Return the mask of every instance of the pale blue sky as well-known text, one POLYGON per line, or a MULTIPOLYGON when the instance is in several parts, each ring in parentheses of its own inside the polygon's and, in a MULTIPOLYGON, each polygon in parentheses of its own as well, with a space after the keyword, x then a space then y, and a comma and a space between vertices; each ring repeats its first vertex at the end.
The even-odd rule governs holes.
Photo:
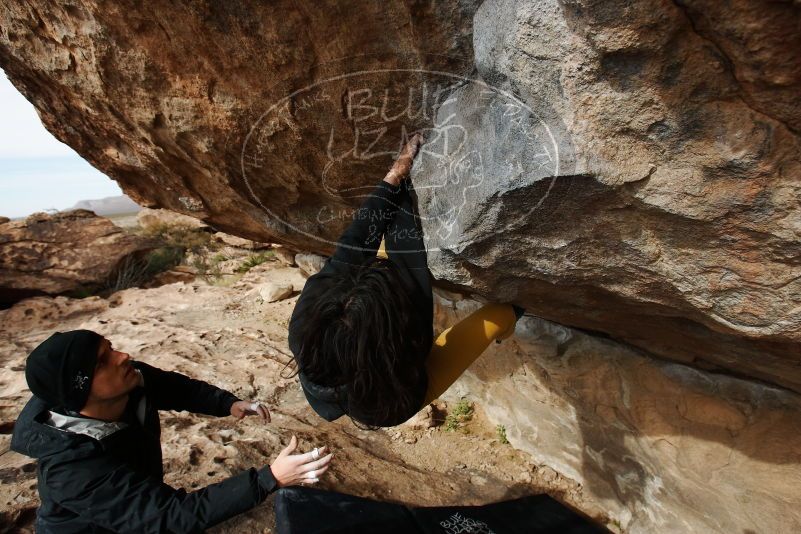
POLYGON ((0 68, 0 216, 19 217, 38 211, 69 208, 79 200, 100 198, 122 194, 118 185, 83 159, 72 149, 59 141, 44 128, 33 105, 24 98, 10 82, 0 68))

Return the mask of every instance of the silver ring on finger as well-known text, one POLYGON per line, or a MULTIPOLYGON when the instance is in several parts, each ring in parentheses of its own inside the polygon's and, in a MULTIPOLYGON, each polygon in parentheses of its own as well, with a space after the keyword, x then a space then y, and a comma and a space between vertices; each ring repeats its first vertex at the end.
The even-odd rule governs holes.
POLYGON ((319 452, 318 448, 314 448, 314 449, 312 452, 312 457, 315 461, 316 460, 319 458, 319 452))

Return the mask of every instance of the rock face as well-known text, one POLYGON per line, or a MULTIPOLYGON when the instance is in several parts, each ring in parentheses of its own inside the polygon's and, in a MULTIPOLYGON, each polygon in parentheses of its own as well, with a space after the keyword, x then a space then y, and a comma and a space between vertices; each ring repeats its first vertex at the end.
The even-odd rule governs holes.
POLYGON ((169 4, 160 2, 64 5, 38 0, 0 5, 0 63, 13 83, 33 102, 49 130, 114 179, 140 204, 180 211, 228 233, 316 254, 316 264, 300 253, 295 261, 313 273, 347 224, 353 210, 387 170, 406 132, 423 128, 428 139, 412 170, 431 268, 440 285, 468 290, 491 300, 516 302, 544 319, 611 337, 628 345, 610 347, 572 331, 557 354, 521 345, 519 356, 504 357, 510 373, 477 372, 469 388, 495 406, 494 417, 508 425, 510 439, 595 495, 598 507, 613 509, 622 529, 715 530, 797 530, 797 500, 786 488, 798 485, 797 456, 787 437, 798 434, 796 393, 801 391, 801 7, 797 2, 614 0, 458 0, 337 4, 336 16, 308 2, 169 4), (533 374, 520 378, 515 371, 529 365, 533 374))
POLYGON ((520 302, 539 315, 569 325, 601 331, 663 357, 762 380, 801 391, 801 143, 799 139, 801 80, 798 27, 801 9, 788 3, 757 9, 747 2, 715 3, 541 1, 523 2, 486 0, 473 19, 476 62, 481 79, 522 98, 520 103, 495 94, 487 96, 479 83, 460 87, 439 111, 438 121, 462 126, 456 140, 441 137, 425 147, 438 156, 452 148, 449 161, 467 162, 456 168, 440 164, 439 157, 421 158, 413 171, 433 275, 495 298, 520 302))
POLYGON ((85 210, 75 210, 52 215, 41 213, 32 215, 25 220, 9 222, 0 225, 0 306, 4 307, 23 298, 35 295, 55 295, 97 288, 104 285, 127 258, 144 252, 153 247, 147 240, 125 233, 110 221, 85 210))
POLYGON ((413 172, 435 277, 486 295, 516 301, 539 315, 572 326, 601 331, 660 356, 801 390, 801 211, 801 107, 800 6, 789 2, 758 6, 749 3, 557 0, 451 0, 423 5, 397 1, 338 8, 335 20, 305 3, 172 5, 152 1, 130 16, 132 5, 5 3, 1 9, 0 63, 16 86, 36 105, 47 128, 114 179, 138 202, 183 212, 234 235, 329 254, 352 209, 389 166, 404 131, 427 127, 429 141, 413 172))
MULTIPOLYGON (((488 407, 488 414, 493 421, 504 426, 508 440, 563 477, 567 495, 579 493, 584 511, 604 510, 609 527, 626 532, 798 532, 801 528, 801 450, 797 442, 801 432, 801 397, 785 390, 699 370, 681 364, 656 361, 614 341, 593 336, 540 319, 524 316, 517 325, 515 336, 489 348, 444 396, 453 401, 465 395, 488 407)), ((438 294, 436 300, 436 330, 442 331, 480 306, 473 300, 451 300, 438 294)))
POLYGON ((254 1, 189 5, 158 2, 116 2, 112 7, 93 2, 64 5, 39 0, 31 4, 5 3, 0 8, 0 65, 20 91, 36 106, 47 129, 116 181, 141 206, 165 208, 203 219, 217 229, 257 241, 294 243, 300 248, 331 252, 315 235, 336 239, 345 221, 326 229, 315 219, 321 207, 337 212, 358 206, 357 189, 390 168, 402 126, 420 127, 431 117, 415 117, 422 74, 407 71, 341 78, 342 73, 390 69, 422 69, 468 75, 473 69, 472 18, 481 0, 451 0, 419 5, 402 1, 337 3, 335 10, 321 10, 316 2, 285 0, 264 4, 254 1), (380 117, 362 121, 365 92, 375 92, 372 103, 381 102, 386 88, 393 86, 384 115, 398 115, 386 133, 372 131, 388 122, 380 117), (335 77, 318 89, 285 99, 295 91, 335 77), (328 143, 332 131, 337 139, 332 147, 328 143), (341 106, 350 104, 350 113, 343 114, 341 106), (357 145, 354 131, 364 132, 357 145), (352 150, 359 152, 343 162, 352 150))

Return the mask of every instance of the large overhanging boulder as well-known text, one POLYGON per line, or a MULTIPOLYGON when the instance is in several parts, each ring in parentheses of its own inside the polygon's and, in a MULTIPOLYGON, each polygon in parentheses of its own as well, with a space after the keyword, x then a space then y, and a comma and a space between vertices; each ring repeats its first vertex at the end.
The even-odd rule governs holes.
POLYGON ((497 300, 513 300, 548 319, 609 334, 658 355, 801 390, 801 161, 801 63, 797 3, 612 1, 451 1, 416 5, 399 1, 341 4, 335 12, 300 2, 58 4, 50 2, 4 3, 0 9, 0 62, 11 80, 35 104, 47 128, 115 180, 138 202, 195 216, 224 231, 260 241, 278 242, 320 253, 330 253, 353 208, 388 167, 405 131, 429 126, 429 143, 413 169, 434 275, 497 300))
POLYGON ((119 183, 125 192, 141 205, 169 209, 199 218, 225 232, 264 242, 282 242, 318 252, 331 252, 330 243, 347 224, 342 216, 333 223, 316 221, 321 208, 336 214, 350 211, 359 203, 358 188, 381 177, 391 165, 403 128, 420 128, 432 115, 414 117, 421 82, 427 75, 419 70, 469 75, 473 68, 472 18, 480 0, 453 0, 426 7, 413 7, 402 1, 338 3, 336 9, 322 9, 314 2, 283 1, 267 2, 90 2, 7 2, 0 6, 0 65, 17 88, 35 105, 44 124, 53 134, 119 183), (363 121, 366 92, 371 91, 370 105, 383 101, 384 88, 388 88, 386 113, 401 115, 392 121, 378 116, 363 121), (387 125, 389 131, 365 133, 387 125))
POLYGON ((523 303, 539 315, 561 323, 606 333, 661 356, 736 375, 745 375, 801 391, 801 63, 801 7, 788 4, 688 2, 686 6, 660 2, 508 1, 486 0, 473 20, 476 61, 480 77, 497 89, 490 97, 479 83, 459 87, 440 109, 436 122, 462 126, 446 148, 442 137, 426 148, 438 157, 422 158, 414 172, 432 272, 436 278, 449 280, 497 300, 523 303), (518 102, 500 93, 520 95, 518 102), (442 159, 459 165, 441 165, 442 159))

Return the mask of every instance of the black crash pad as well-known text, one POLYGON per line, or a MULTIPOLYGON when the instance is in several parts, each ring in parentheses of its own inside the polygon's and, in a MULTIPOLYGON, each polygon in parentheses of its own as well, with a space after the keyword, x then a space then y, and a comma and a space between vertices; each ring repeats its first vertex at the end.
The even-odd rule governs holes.
POLYGON ((275 503, 277 534, 542 534, 593 534, 607 532, 546 495, 535 495, 514 500, 480 506, 434 507, 412 508, 401 505, 381 502, 339 493, 303 487, 281 488, 277 493, 275 503))

